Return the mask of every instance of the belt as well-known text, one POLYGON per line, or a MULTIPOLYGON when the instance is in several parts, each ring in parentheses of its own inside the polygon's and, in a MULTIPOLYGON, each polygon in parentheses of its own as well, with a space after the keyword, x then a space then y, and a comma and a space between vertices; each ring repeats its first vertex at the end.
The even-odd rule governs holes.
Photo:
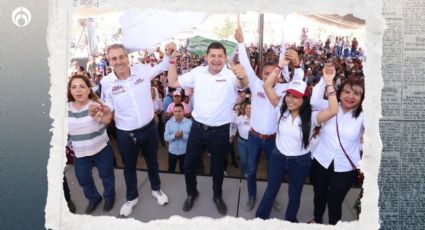
POLYGON ((193 124, 198 127, 205 130, 216 130, 221 129, 229 125, 227 122, 226 124, 219 126, 209 126, 199 122, 193 119, 193 124))
POLYGON ((250 133, 255 136, 260 138, 261 139, 265 140, 272 139, 276 137, 276 133, 269 135, 267 135, 259 133, 252 128, 251 128, 249 132, 250 133))
POLYGON ((140 127, 140 128, 129 131, 127 132, 142 132, 146 130, 155 124, 155 122, 153 118, 149 123, 144 126, 140 127))

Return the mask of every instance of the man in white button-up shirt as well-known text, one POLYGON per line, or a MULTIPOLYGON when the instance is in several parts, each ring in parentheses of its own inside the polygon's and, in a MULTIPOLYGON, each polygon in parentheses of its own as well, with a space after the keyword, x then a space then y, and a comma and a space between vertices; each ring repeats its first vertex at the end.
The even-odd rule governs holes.
MULTIPOLYGON (((129 216, 133 208, 138 202, 138 191, 137 184, 136 167, 139 150, 141 148, 147 164, 148 172, 148 176, 151 184, 152 194, 160 205, 165 205, 168 201, 167 196, 161 191, 159 178, 157 157, 158 135, 156 125, 154 121, 154 112, 153 103, 151 95, 151 80, 156 76, 167 69, 169 60, 167 55, 161 63, 155 66, 137 64, 130 66, 128 54, 124 46, 120 44, 113 44, 107 48, 106 53, 113 72, 108 75, 102 85, 102 89, 104 92, 105 101, 114 113, 115 124, 117 129, 116 136, 120 153, 122 157, 124 165, 124 176, 126 184, 126 198, 127 202, 123 205, 120 211, 120 215, 125 216, 129 216)), ((167 44, 167 47, 175 47, 175 44, 167 44)))
POLYGON ((233 107, 236 101, 238 89, 245 88, 248 84, 248 80, 245 72, 242 66, 238 65, 232 65, 232 70, 225 66, 226 58, 226 49, 221 43, 213 42, 208 46, 205 58, 209 65, 198 67, 182 75, 177 78, 174 56, 177 52, 173 52, 168 73, 169 85, 170 87, 194 88, 194 108, 192 114, 194 119, 189 136, 186 157, 184 167, 186 186, 188 197, 184 203, 183 210, 188 212, 192 207, 195 199, 198 195, 196 177, 196 173, 205 144, 211 154, 211 161, 213 181, 213 200, 219 212, 224 215, 227 211, 227 207, 222 199, 222 189, 224 165, 223 163, 228 154, 229 124, 232 120, 233 116, 233 107))

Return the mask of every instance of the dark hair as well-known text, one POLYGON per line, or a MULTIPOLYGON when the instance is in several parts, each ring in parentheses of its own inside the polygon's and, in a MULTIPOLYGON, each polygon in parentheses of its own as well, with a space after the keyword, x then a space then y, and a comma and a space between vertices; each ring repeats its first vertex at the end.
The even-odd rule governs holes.
POLYGON ((89 99, 93 100, 97 102, 101 102, 99 101, 99 97, 95 94, 91 88, 92 87, 89 79, 87 76, 76 74, 77 75, 73 75, 69 80, 67 86, 67 94, 68 102, 75 101, 71 93, 71 85, 73 80, 76 79, 80 79, 84 81, 85 83, 90 89, 89 99))
MULTIPOLYGON (((312 109, 310 103, 310 96, 303 96, 303 103, 300 108, 299 111, 299 115, 301 120, 301 124, 302 138, 303 147, 306 148, 309 146, 310 137, 311 123, 311 117, 312 109)), ((286 102, 286 101, 287 93, 283 99, 282 104, 280 109, 280 113, 279 124, 281 120, 282 119, 283 115, 288 109, 286 102)))
POLYGON ((238 102, 240 103, 236 103, 233 107, 233 110, 235 110, 238 105, 239 107, 239 109, 237 111, 237 116, 238 116, 244 113, 245 112, 241 109, 245 106, 243 102, 238 102))
POLYGON ((351 89, 355 86, 357 86, 361 87, 362 91, 362 93, 359 105, 358 105, 353 114, 353 117, 358 118, 360 114, 363 110, 362 109, 362 103, 364 99, 365 95, 365 91, 364 80, 361 79, 349 78, 348 79, 343 81, 337 92, 337 98, 339 102, 341 93, 346 85, 348 85, 351 89))
POLYGON ((208 46, 207 50, 207 54, 209 53, 210 49, 221 49, 223 50, 225 55, 226 55, 226 49, 221 43, 217 42, 213 42, 208 46))
POLYGON ((174 104, 174 106, 173 111, 174 109, 174 108, 178 107, 181 107, 184 112, 184 108, 183 104, 179 103, 178 104, 174 104))
POLYGON ((245 100, 239 103, 240 107, 237 115, 239 116, 241 115, 245 115, 245 111, 247 106, 252 104, 248 101, 245 100))

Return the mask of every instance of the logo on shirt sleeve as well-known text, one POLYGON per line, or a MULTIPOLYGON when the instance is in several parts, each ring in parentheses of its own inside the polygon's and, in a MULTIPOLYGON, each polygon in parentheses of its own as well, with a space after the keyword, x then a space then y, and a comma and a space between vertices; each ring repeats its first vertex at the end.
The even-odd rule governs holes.
POLYGON ((126 92, 125 91, 124 87, 121 85, 115 85, 117 86, 113 86, 111 92, 112 90, 112 95, 116 95, 122 93, 126 92))
POLYGON ((264 93, 262 92, 258 92, 257 95, 259 97, 265 99, 266 97, 264 93))

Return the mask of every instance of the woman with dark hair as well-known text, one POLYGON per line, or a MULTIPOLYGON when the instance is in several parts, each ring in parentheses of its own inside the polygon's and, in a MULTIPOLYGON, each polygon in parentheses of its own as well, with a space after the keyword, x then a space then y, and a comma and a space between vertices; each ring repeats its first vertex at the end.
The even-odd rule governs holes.
POLYGON ((98 96, 92 91, 89 78, 83 75, 73 75, 69 80, 67 89, 68 103, 68 132, 75 155, 74 164, 74 171, 79 184, 82 187, 85 197, 90 201, 84 213, 89 214, 94 211, 102 199, 95 186, 92 175, 92 170, 95 165, 103 182, 104 190, 103 196, 105 200, 103 210, 108 211, 112 209, 115 198, 115 184, 114 175, 113 152, 106 131, 105 125, 111 121, 112 115, 109 107, 100 102, 98 96))
MULTIPOLYGON (((268 78, 264 84, 264 88, 267 96, 271 103, 276 107, 281 102, 278 125, 278 130, 276 138, 276 145, 270 157, 268 168, 268 181, 266 190, 256 213, 256 217, 264 219, 268 219, 271 211, 273 202, 280 188, 284 176, 288 175, 288 204, 285 215, 285 220, 292 222, 298 222, 297 217, 304 180, 310 171, 311 159, 311 154, 309 150, 309 142, 311 138, 312 129, 319 124, 328 120, 336 114, 338 110, 336 95, 333 89, 327 92, 330 99, 329 107, 323 111, 317 112, 312 112, 310 101, 310 89, 304 81, 300 80, 294 80, 288 84, 285 97, 281 100, 273 88, 277 81, 278 76, 285 65, 289 64, 290 57, 286 55, 281 58, 278 65, 268 78)), ((324 78, 327 83, 331 84, 335 74, 335 69, 332 65, 327 64, 324 70, 324 78)))
MULTIPOLYGON (((324 122, 321 129, 320 136, 317 146, 312 154, 313 158, 311 174, 311 178, 314 189, 314 218, 309 223, 323 223, 322 219, 327 204, 328 210, 329 224, 335 225, 341 219, 342 213, 342 203, 346 195, 356 180, 361 158, 360 154, 361 140, 364 130, 364 114, 362 110, 362 103, 364 99, 364 82, 361 80, 350 78, 347 80, 343 81, 337 93, 337 97, 339 101, 339 110, 337 115, 326 122, 324 122)), ((320 81, 313 91, 311 102, 313 108, 320 110, 327 106, 328 101, 323 99, 323 91, 333 89, 333 85, 320 81)))
POLYGON ((246 103, 244 110, 244 112, 238 115, 236 119, 236 123, 238 132, 237 139, 237 148, 240 159, 240 176, 245 178, 247 177, 246 173, 247 171, 248 157, 248 135, 249 131, 251 128, 251 105, 250 103, 246 103))

